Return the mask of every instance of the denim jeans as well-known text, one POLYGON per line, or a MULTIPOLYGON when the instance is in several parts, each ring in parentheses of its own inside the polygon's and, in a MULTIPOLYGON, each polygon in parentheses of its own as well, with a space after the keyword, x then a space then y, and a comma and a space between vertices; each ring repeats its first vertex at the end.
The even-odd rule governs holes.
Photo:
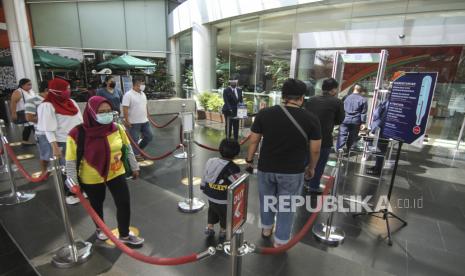
POLYGON ((322 147, 320 150, 320 154, 318 162, 315 168, 315 172, 313 178, 308 181, 308 183, 306 183, 309 187, 310 191, 318 191, 319 189, 321 178, 323 174, 331 151, 331 147, 322 147))
MULTIPOLYGON (((142 140, 138 145, 140 149, 144 149, 149 143, 153 139, 153 135, 150 126, 149 122, 145 122, 147 123, 136 124, 132 124, 130 130, 129 128, 129 132, 132 138, 135 142, 139 141, 140 136, 142 136, 142 140)), ((140 155, 140 152, 134 146, 133 150, 135 154, 136 155, 140 155)))
MULTIPOLYGON (((291 201, 287 196, 301 195, 304 177, 304 173, 294 174, 282 174, 258 171, 258 178, 260 202, 260 210, 261 224, 263 229, 272 229, 276 217, 275 242, 283 245, 289 241, 294 219, 294 212, 285 212, 279 209, 279 200, 280 196, 284 196, 286 204, 291 201), (278 212, 274 212, 273 210, 265 210, 264 206, 265 204, 265 196, 272 196, 277 198, 278 202, 275 206, 278 212)), ((289 207, 288 203, 285 207, 289 207)))

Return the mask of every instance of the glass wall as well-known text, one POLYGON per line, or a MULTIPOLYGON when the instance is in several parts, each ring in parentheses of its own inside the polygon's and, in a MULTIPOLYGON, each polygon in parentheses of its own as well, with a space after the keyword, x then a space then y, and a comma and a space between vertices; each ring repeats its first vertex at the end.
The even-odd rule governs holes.
POLYGON ((180 67, 182 90, 182 97, 190 98, 192 94, 193 90, 193 81, 194 75, 193 75, 192 52, 192 32, 188 31, 180 35, 179 40, 180 62, 180 67))
MULTIPOLYGON (((353 1, 332 0, 302 5, 295 9, 265 14, 260 14, 249 17, 222 22, 215 25, 218 29, 217 38, 217 88, 219 92, 226 86, 229 79, 237 79, 245 92, 247 102, 253 111, 280 102, 280 91, 282 83, 290 74, 291 53, 294 34, 316 32, 342 31, 347 30, 359 32, 376 29, 380 31, 407 26, 439 26, 446 22, 463 24, 465 20, 465 1, 457 0, 436 1, 432 0, 385 0, 353 1)), ((432 47, 423 47, 419 45, 408 47, 383 47, 390 51, 387 78, 391 77, 396 71, 438 71, 440 76, 432 108, 429 135, 439 139, 456 139, 465 111, 465 57, 462 45, 453 46, 439 45, 432 47)), ((369 48, 361 49, 348 45, 340 49, 300 49, 295 70, 295 76, 307 84, 307 97, 321 93, 321 83, 323 79, 331 76, 333 59, 336 50, 349 53, 366 52, 379 52, 381 48, 369 48)), ((373 90, 377 64, 372 65, 345 66, 343 89, 345 94, 355 82, 360 82, 366 86, 369 91, 373 90)), ((386 45, 395 43, 386 40, 386 45)))

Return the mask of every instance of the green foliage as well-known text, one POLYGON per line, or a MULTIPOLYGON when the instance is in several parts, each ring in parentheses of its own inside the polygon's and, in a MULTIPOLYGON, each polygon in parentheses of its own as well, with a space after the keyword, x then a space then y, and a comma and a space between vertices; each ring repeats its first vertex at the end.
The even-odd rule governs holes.
POLYGON ((201 107, 205 110, 207 111, 220 112, 220 111, 224 104, 224 102, 222 98, 219 94, 210 92, 207 91, 200 94, 198 99, 201 107))
POLYGON ((220 111, 224 104, 224 102, 222 98, 219 94, 213 93, 211 93, 211 95, 208 101, 207 106, 207 110, 215 112, 220 112, 220 111))
POLYGON ((245 103, 247 107, 247 112, 249 113, 253 113, 254 109, 254 102, 252 101, 246 101, 245 103))
POLYGON ((285 60, 272 60, 272 64, 268 66, 267 65, 267 70, 266 74, 271 75, 273 82, 273 90, 281 90, 284 82, 287 78, 289 78, 290 65, 289 61, 285 60))
POLYGON ((208 102, 212 94, 212 93, 207 91, 202 93, 201 93, 198 98, 200 106, 205 110, 207 110, 208 102))
POLYGON ((183 85, 187 87, 192 87, 193 85, 193 71, 191 67, 187 67, 189 68, 186 68, 184 73, 182 77, 183 77, 183 85))

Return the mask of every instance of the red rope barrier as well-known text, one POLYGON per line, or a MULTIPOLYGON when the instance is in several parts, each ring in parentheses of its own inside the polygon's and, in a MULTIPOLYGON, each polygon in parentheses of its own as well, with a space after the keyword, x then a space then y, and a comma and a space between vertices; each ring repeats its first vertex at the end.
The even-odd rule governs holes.
POLYGON ((179 114, 176 114, 176 116, 166 123, 162 125, 158 125, 151 117, 152 116, 148 116, 148 118, 151 124, 156 128, 164 128, 166 127, 176 120, 179 116, 179 114))
POLYGON ((161 160, 169 156, 175 152, 175 151, 181 147, 180 143, 175 149, 164 154, 160 156, 152 156, 143 151, 133 139, 130 134, 126 131, 126 133, 132 145, 139 151, 141 155, 150 160, 155 160, 153 161, 161 160))
POLYGON ((13 149, 12 148, 9 144, 5 144, 7 151, 8 154, 23 176, 29 181, 35 183, 41 182, 47 179, 49 174, 48 173, 48 172, 42 174, 38 177, 32 177, 25 169, 15 154, 13 149))
MULTIPOLYGON (((255 252, 266 255, 271 254, 279 254, 284 252, 291 248, 301 240, 307 233, 310 229, 317 217, 320 212, 314 212, 309 218, 306 223, 297 235, 296 235, 287 243, 278 247, 273 248, 271 247, 267 247, 263 248, 259 247, 256 248, 255 252)), ((326 186, 323 192, 323 199, 325 198, 334 184, 335 178, 331 176, 327 178, 326 186)))
POLYGON ((78 196, 82 205, 87 212, 98 226, 116 246, 123 252, 129 256, 137 260, 141 261, 145 263, 157 265, 179 265, 193 262, 198 260, 201 258, 199 254, 193 254, 175 258, 160 258, 151 256, 147 256, 140 253, 130 248, 122 242, 117 238, 115 236, 108 227, 101 219, 95 211, 91 206, 88 200, 84 198, 84 197, 80 191, 79 186, 75 186, 71 189, 74 194, 78 196))
POLYGON ((211 151, 215 151, 218 152, 219 150, 218 148, 214 148, 201 144, 198 142, 194 140, 194 144, 195 144, 200 147, 211 151))
MULTIPOLYGON (((200 143, 194 140, 194 144, 195 144, 200 147, 208 150, 218 152, 219 150, 218 148, 214 148, 200 143)), ((240 145, 242 145, 246 143, 251 137, 251 135, 250 135, 246 137, 239 142, 240 145)))

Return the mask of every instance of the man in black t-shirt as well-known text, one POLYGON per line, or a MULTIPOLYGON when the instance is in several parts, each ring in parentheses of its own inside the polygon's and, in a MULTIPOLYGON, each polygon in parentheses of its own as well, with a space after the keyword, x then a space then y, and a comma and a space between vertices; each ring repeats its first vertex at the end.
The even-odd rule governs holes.
POLYGON ((290 212, 280 212, 278 204, 270 203, 270 197, 274 197, 279 201, 280 196, 287 197, 300 194, 304 179, 304 172, 308 178, 313 177, 316 165, 319 157, 321 142, 321 130, 318 118, 314 115, 302 108, 306 86, 301 80, 287 79, 283 85, 282 92, 284 106, 275 106, 261 110, 257 115, 251 129, 252 132, 246 160, 250 167, 253 162, 253 158, 260 141, 263 137, 258 164, 258 175, 262 232, 262 236, 266 238, 271 236, 276 215, 276 231, 274 237, 275 247, 289 242, 294 213, 290 212), (276 213, 272 211, 273 207, 265 210, 264 206, 274 205, 278 211, 276 213), (309 165, 305 168, 305 160, 310 160, 309 165))
POLYGON ((344 105, 342 101, 336 97, 339 85, 335 79, 330 78, 324 80, 322 85, 323 95, 319 96, 314 96, 310 98, 305 107, 306 109, 316 115, 320 120, 322 135, 322 141, 320 155, 315 171, 314 177, 307 183, 309 191, 313 193, 321 193, 320 186, 320 182, 333 145, 333 130, 335 125, 340 125, 345 117, 344 105))

